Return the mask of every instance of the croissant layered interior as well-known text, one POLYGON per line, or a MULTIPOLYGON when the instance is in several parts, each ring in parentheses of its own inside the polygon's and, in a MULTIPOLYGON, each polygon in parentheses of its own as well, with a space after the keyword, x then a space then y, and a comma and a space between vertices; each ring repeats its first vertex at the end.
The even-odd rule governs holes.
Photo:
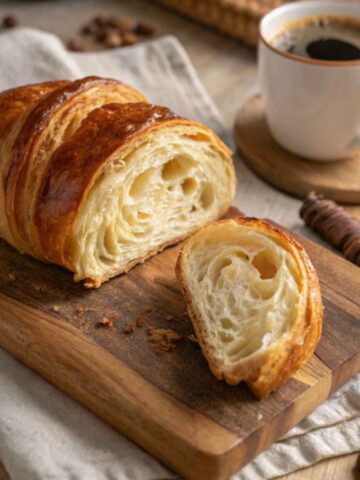
POLYGON ((93 185, 86 198, 68 244, 78 269, 76 273, 77 278, 101 278, 128 270, 134 260, 146 258, 150 252, 155 252, 177 239, 184 237, 204 224, 220 216, 227 207, 223 200, 229 197, 229 172, 225 157, 219 160, 219 153, 210 136, 195 127, 177 122, 173 125, 164 126, 160 132, 154 131, 135 140, 131 150, 117 152, 93 185))
POLYGON ((8 222, 10 228, 6 229, 3 236, 20 250, 41 258, 41 253, 38 248, 31 230, 32 220, 36 203, 36 194, 39 188, 50 159, 57 148, 73 136, 89 113, 102 105, 114 102, 119 103, 125 103, 131 101, 142 101, 146 98, 134 89, 115 81, 94 77, 91 77, 74 82, 52 82, 45 90, 45 94, 35 100, 34 104, 27 108, 22 115, 16 118, 11 132, 2 149, 2 169, 4 173, 5 206, 8 213, 8 222))
POLYGON ((240 236, 236 229, 228 228, 224 239, 222 239, 224 232, 218 231, 213 232, 208 244, 193 246, 189 263, 189 276, 196 284, 198 295, 207 300, 198 304, 203 316, 208 319, 206 326, 212 339, 217 343, 217 351, 223 351, 224 355, 223 360, 225 365, 234 363, 243 358, 248 358, 265 349, 272 343, 291 330, 299 310, 304 308, 304 297, 299 294, 303 287, 298 280, 300 276, 297 266, 290 253, 280 247, 265 235, 245 227, 240 236), (232 286, 236 284, 236 291, 232 286))
POLYGON ((296 241, 264 222, 257 220, 239 219, 235 221, 228 220, 202 229, 185 244, 178 263, 177 272, 188 302, 190 313, 204 352, 215 375, 235 385, 244 379, 259 397, 265 396, 283 382, 306 361, 313 352, 321 332, 322 309, 318 280, 306 254, 296 241))
POLYGON ((230 151, 212 131, 203 125, 179 117, 166 108, 148 104, 141 93, 117 81, 90 77, 73 82, 53 82, 14 89, 0 95, 0 105, 17 104, 19 108, 1 119, 9 133, 0 139, 1 169, 2 178, 0 197, 5 213, 0 223, 0 235, 23 253, 27 253, 41 260, 59 264, 73 271, 77 281, 85 280, 85 286, 96 287, 113 276, 128 271, 131 267, 218 217, 230 206, 234 191, 235 180, 230 151))

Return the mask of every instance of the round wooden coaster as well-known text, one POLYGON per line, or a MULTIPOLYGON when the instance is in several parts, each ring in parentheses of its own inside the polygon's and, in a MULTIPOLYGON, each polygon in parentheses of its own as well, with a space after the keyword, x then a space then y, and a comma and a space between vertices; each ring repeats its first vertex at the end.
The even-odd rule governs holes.
POLYGON ((360 204, 360 153, 354 157, 336 162, 328 162, 324 163, 308 161, 287 151, 277 144, 272 138, 265 119, 261 96, 257 95, 249 99, 238 113, 235 125, 235 140, 240 152, 252 170, 270 184, 287 193, 303 198, 312 190, 338 202, 350 204, 360 204))

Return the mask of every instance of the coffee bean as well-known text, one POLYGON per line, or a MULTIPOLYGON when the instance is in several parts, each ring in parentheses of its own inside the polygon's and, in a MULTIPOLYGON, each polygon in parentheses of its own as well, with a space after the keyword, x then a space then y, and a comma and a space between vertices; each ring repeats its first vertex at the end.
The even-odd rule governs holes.
POLYGON ((107 30, 103 28, 99 30, 98 30, 95 36, 95 38, 97 42, 101 43, 105 42, 106 37, 108 32, 107 31, 107 30))
POLYGON ((118 22, 114 18, 110 17, 106 19, 105 26, 110 27, 115 29, 117 28, 117 24, 118 22))
POLYGON ((106 15, 100 15, 95 17, 94 16, 93 23, 94 23, 99 27, 111 27, 116 28, 117 26, 117 22, 113 17, 106 15))
POLYGON ((117 27, 120 33, 133 33, 136 26, 135 23, 127 19, 119 19, 117 22, 117 27))
MULTIPOLYGON (((105 15, 97 15, 81 28, 80 33, 83 35, 90 35, 98 42, 104 45, 108 48, 114 48, 127 45, 133 45, 139 41, 138 35, 145 36, 152 35, 154 32, 154 28, 146 22, 135 22, 126 18, 118 18, 118 19, 105 15)), ((78 45, 75 45, 76 51, 78 51, 78 45)))
POLYGON ((140 22, 135 26, 134 33, 141 35, 152 35, 154 32, 154 28, 150 25, 148 23, 142 22, 140 22))
POLYGON ((80 33, 84 35, 92 35, 96 33, 97 29, 97 27, 93 24, 86 24, 81 28, 80 33))
POLYGON ((79 44, 76 40, 70 39, 67 43, 66 45, 68 50, 78 52, 84 51, 84 50, 79 44))
POLYGON ((105 45, 109 48, 116 48, 122 45, 123 43, 122 37, 121 36, 118 32, 114 31, 108 31, 106 35, 104 41, 105 45))
POLYGON ((104 17, 100 15, 98 15, 93 18, 92 22, 99 27, 102 27, 104 24, 104 17))
POLYGON ((139 39, 138 38, 135 34, 131 33, 126 33, 122 35, 122 45, 127 46, 132 45, 137 43, 139 39))
POLYGON ((16 17, 12 15, 6 15, 8 16, 4 16, 2 20, 2 28, 6 29, 15 27, 18 25, 18 21, 16 17))

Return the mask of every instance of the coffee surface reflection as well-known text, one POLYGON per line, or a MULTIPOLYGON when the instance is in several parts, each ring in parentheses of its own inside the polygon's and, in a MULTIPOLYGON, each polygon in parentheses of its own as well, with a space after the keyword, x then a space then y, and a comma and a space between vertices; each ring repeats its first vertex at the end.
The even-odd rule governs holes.
POLYGON ((345 61, 360 60, 360 21, 346 17, 337 17, 309 17, 288 23, 278 32, 273 37, 269 43, 278 50, 313 59, 331 61, 345 61))

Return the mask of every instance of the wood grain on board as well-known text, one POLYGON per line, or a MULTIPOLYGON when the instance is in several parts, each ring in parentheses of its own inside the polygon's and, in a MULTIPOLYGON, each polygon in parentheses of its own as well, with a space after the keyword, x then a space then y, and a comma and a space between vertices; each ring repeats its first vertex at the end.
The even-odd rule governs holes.
MULTIPOLYGON (((148 327, 172 329, 185 337, 193 332, 174 274, 174 267, 180 245, 170 248, 127 273, 105 284, 99 290, 87 290, 73 283, 71 273, 52 265, 46 265, 19 254, 4 242, 0 242, 0 345, 26 364, 83 404, 115 428, 133 440, 186 478, 199 480, 224 479, 244 465, 296 424, 360 369, 360 307, 358 295, 360 280, 357 267, 308 240, 301 238, 319 273, 325 305, 324 333, 315 355, 301 371, 266 400, 257 401, 245 386, 231 387, 213 377, 197 345, 184 338, 172 352, 155 352, 147 336, 148 327), (122 333, 128 322, 140 317, 145 318, 145 324, 130 334, 122 333), (112 328, 98 327, 98 322, 105 316, 113 321, 112 328)), ((231 217, 239 213, 232 209, 231 217)))
POLYGON ((313 162, 306 160, 287 151, 275 142, 272 137, 265 119, 261 96, 257 95, 247 101, 238 113, 235 125, 235 137, 238 148, 252 170, 267 182, 285 192, 303 198, 312 190, 338 202, 360 205, 360 153, 348 159, 335 162, 313 162))

